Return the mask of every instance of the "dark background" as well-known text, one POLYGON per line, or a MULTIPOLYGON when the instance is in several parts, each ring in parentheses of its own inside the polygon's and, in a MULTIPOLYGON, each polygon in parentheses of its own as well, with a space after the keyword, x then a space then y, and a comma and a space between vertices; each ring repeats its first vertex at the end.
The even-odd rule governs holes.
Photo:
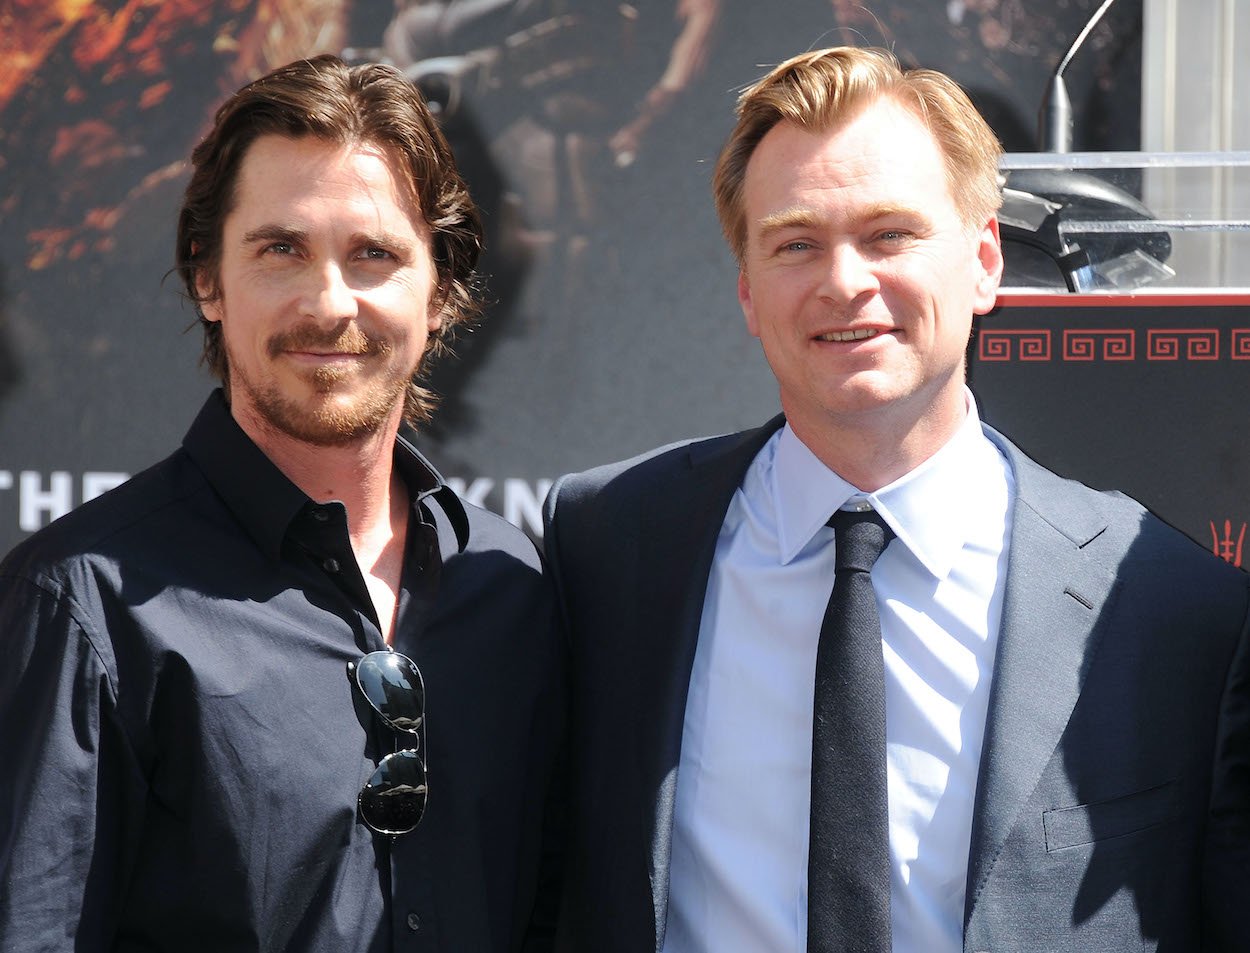
MULTIPOLYGON (((186 168, 182 164, 226 94, 278 63, 328 49, 355 59, 385 57, 408 69, 443 109, 442 120, 486 216, 490 246, 482 267, 494 302, 481 326, 462 337, 457 356, 434 371, 445 403, 422 448, 447 475, 531 532, 548 480, 672 440, 762 423, 778 407, 774 383, 735 302, 735 270, 718 228, 709 192, 713 159, 732 122, 732 103, 742 87, 789 54, 838 43, 891 46, 905 63, 947 71, 966 87, 1010 151, 1033 151, 1036 114, 1049 71, 1097 5, 1096 0, 848 3, 841 0, 798 0, 780 5, 745 0, 639 0, 636 3, 241 1, 82 4, 71 15, 34 1, 0 7, 0 551, 80 500, 93 474, 133 474, 175 446, 213 382, 199 365, 200 333, 170 274, 174 225, 186 168), (647 97, 676 55, 683 78, 652 116, 647 97), (617 136, 631 125, 640 129, 631 162, 618 161, 617 136), (706 35, 687 30, 703 13, 716 25, 706 35)), ((1208 522, 1229 519, 1241 525, 1245 507, 1236 498, 1248 469, 1238 434, 1245 365, 1225 350, 1215 364, 973 361, 973 383, 985 415, 1045 462, 1094 484, 1125 487, 1209 545, 1208 522)), ((1141 0, 1119 0, 1067 73, 1076 117, 1077 150, 1133 150, 1140 146, 1141 0)), ((1062 327, 1106 320, 1105 309, 1058 309, 1041 316, 998 311, 983 326, 1062 327)), ((1144 327, 1207 319, 1118 310, 1115 320, 1144 327)), ((1245 312, 1235 308, 1220 314, 1227 337, 1245 312)))
POLYGON ((1238 539, 1247 531, 1246 483, 1250 468, 1250 431, 1243 408, 1250 388, 1250 301, 1233 305, 1178 301, 1121 306, 1065 305, 1057 307, 1004 308, 983 319, 974 341, 970 373, 973 388, 981 397, 986 420, 1054 470, 1095 486, 1124 490, 1203 544, 1243 566, 1238 539))

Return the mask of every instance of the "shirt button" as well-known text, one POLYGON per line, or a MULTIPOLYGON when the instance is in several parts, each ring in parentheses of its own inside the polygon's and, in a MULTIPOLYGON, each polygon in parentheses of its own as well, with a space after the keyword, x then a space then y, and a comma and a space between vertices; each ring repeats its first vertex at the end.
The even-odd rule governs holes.
POLYGON ((409 912, 407 915, 406 921, 408 929, 413 932, 418 932, 421 926, 420 919, 417 914, 413 912, 409 912))
POLYGON ((338 561, 332 557, 326 559, 323 563, 323 568, 330 573, 337 573, 340 569, 340 565, 338 561))
POLYGON ((329 520, 329 514, 324 509, 318 508, 313 510, 312 511, 312 515, 315 520, 321 522, 325 522, 329 520))

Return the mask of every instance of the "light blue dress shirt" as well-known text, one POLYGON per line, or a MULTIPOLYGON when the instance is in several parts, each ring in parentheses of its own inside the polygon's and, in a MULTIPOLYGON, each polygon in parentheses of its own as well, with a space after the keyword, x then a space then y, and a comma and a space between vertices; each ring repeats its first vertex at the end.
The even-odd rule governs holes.
POLYGON ((805 953, 812 712, 816 645, 833 577, 835 539, 826 523, 834 510, 866 499, 897 534, 871 573, 882 622, 886 688, 893 950, 897 953, 958 953, 962 948, 962 920, 973 805, 1006 572, 1014 483, 1006 460, 984 434, 970 393, 967 418, 952 439, 924 464, 878 492, 865 495, 826 468, 786 426, 758 453, 726 513, 711 570, 688 697, 677 783, 665 953, 805 953))

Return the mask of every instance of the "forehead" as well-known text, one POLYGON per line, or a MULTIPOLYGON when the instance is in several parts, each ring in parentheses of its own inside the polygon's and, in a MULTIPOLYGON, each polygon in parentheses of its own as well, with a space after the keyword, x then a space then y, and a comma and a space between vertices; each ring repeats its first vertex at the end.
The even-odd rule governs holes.
POLYGON ((890 99, 873 102, 838 124, 825 130, 810 130, 787 120, 777 124, 763 137, 747 165, 743 193, 749 227, 760 219, 789 205, 805 205, 812 202, 917 204, 936 213, 954 207, 943 154, 927 126, 914 112, 890 99))
POLYGON ((292 138, 276 135, 259 136, 248 148, 241 162, 234 190, 230 218, 264 219, 279 216, 351 215, 386 218, 393 228, 397 220, 407 220, 413 229, 423 230, 424 222, 414 194, 403 172, 403 166, 389 150, 372 143, 341 144, 311 136, 292 138))

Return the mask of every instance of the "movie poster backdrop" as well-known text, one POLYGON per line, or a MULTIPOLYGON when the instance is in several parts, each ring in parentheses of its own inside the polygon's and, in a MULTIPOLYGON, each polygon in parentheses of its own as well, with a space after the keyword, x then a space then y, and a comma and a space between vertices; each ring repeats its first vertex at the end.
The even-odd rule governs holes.
MULTIPOLYGON (((735 268, 715 220, 709 185, 714 158, 730 127, 735 94, 771 65, 802 49, 842 43, 891 46, 906 64, 941 68, 966 87, 1010 151, 1033 151, 1037 109, 1048 74, 1097 5, 1096 0, 1045 3, 975 0, 790 0, 777 4, 740 0, 441 0, 119 0, 65 4, 12 0, 0 10, 0 550, 175 448, 213 382, 198 362, 202 335, 172 273, 173 233, 188 157, 222 98, 248 80, 293 58, 331 50, 353 61, 380 59, 402 68, 434 104, 485 216, 489 246, 482 265, 492 306, 433 375, 444 402, 422 449, 468 496, 537 535, 541 500, 554 477, 678 439, 759 424, 777 411, 776 387, 736 305, 735 268)), ((1101 316, 1059 309, 1044 316, 992 314, 982 328, 1051 332, 1051 361, 1020 360, 1020 335, 973 343, 973 383, 985 414, 1041 458, 1088 482, 1126 487, 1225 556, 1247 509, 1233 495, 1250 467, 1228 431, 1239 426, 1246 365, 1225 342, 1218 375, 1192 361, 1117 363, 1061 360, 1065 328, 1106 325, 1101 316), (1095 411, 1110 400, 1139 427, 1093 427, 1095 411), (1149 408, 1165 395, 1179 421, 1159 432, 1149 408), (1184 455, 1197 447, 1203 472, 1187 469, 1184 455)), ((1135 149, 1140 145, 1141 0, 1120 0, 1069 69, 1078 150, 1135 149)), ((1245 311, 1219 315, 1229 342, 1245 311)), ((1121 312, 1116 325, 1147 335, 1133 314, 1121 312)))

